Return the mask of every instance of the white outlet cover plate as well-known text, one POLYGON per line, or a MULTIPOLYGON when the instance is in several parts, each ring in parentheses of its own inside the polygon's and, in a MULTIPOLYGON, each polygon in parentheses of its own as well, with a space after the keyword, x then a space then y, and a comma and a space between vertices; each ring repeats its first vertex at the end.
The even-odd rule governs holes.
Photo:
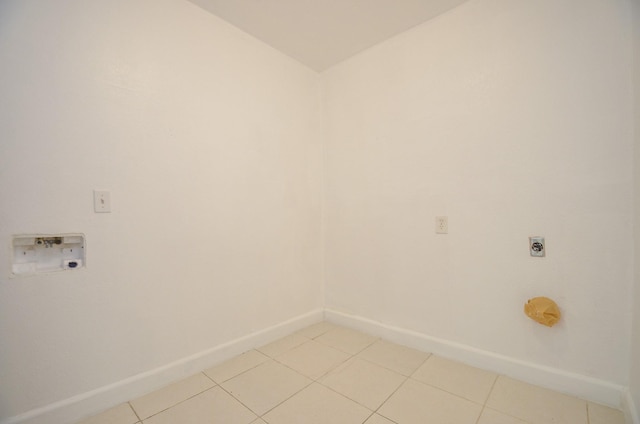
POLYGON ((536 236, 534 237, 529 237, 529 243, 530 255, 534 257, 546 257, 546 248, 545 241, 544 237, 536 236), (535 243, 538 247, 533 248, 535 243), (541 244, 541 249, 540 247, 541 244))
POLYGON ((436 234, 448 234, 448 217, 446 216, 437 216, 435 219, 435 230, 436 234))

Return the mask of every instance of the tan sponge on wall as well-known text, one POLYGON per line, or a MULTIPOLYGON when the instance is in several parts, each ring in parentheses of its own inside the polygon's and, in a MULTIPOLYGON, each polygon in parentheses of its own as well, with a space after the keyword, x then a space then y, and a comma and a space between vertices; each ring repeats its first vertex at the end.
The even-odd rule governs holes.
POLYGON ((525 314, 538 323, 551 327, 559 321, 561 314, 558 305, 552 300, 546 297, 534 297, 536 298, 529 299, 524 306, 524 310, 525 314))

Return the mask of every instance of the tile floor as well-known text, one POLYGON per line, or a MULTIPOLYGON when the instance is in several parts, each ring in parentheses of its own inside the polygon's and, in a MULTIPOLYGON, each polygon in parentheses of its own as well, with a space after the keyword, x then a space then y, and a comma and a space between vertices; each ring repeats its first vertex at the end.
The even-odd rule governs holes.
POLYGON ((372 336, 329 323, 324 321, 268 345, 245 353, 226 362, 83 421, 78 424, 200 424, 209 423, 232 424, 448 424, 624 424, 623 414, 619 411, 535 386, 439 357, 388 342, 372 336))

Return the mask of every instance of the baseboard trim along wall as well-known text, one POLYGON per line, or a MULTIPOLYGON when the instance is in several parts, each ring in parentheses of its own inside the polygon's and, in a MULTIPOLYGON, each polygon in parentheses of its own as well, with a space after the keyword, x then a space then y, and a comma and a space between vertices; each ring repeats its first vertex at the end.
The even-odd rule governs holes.
POLYGON ((323 309, 317 309, 308 313, 298 316, 276 325, 263 329, 196 354, 100 388, 14 416, 0 422, 0 424, 66 424, 77 421, 138 397, 176 381, 194 374, 249 350, 269 343, 315 323, 322 321, 323 317, 323 309))
POLYGON ((493 353, 462 344, 442 339, 331 309, 317 309, 310 312, 182 359, 97 389, 3 420, 0 424, 65 424, 79 420, 133 399, 231 358, 248 350, 258 347, 325 319, 332 322, 380 337, 386 340, 428 352, 537 385, 599 403, 623 409, 629 423, 640 424, 637 409, 627 388, 601 380, 493 353))
POLYGON ((625 414, 626 422, 633 424, 640 424, 640 415, 638 411, 638 405, 635 405, 630 391, 626 390, 624 395, 623 402, 623 411, 625 414))
MULTIPOLYGON (((623 407, 626 388, 609 382, 501 355, 462 344, 434 337, 428 335, 382 323, 362 317, 330 309, 325 309, 325 320, 342 325, 380 337, 390 341, 464 363, 533 384, 602 404, 618 408, 623 407)), ((640 424, 636 420, 633 424, 640 424)))

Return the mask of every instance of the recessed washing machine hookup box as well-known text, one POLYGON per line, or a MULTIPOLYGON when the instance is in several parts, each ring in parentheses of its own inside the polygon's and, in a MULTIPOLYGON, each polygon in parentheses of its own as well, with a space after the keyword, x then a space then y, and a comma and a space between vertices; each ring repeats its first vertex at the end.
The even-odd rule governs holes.
POLYGON ((39 234, 37 235, 14 235, 12 239, 12 271, 14 275, 33 274, 56 271, 81 269, 85 266, 85 238, 83 234, 63 234, 45 235, 39 234))

